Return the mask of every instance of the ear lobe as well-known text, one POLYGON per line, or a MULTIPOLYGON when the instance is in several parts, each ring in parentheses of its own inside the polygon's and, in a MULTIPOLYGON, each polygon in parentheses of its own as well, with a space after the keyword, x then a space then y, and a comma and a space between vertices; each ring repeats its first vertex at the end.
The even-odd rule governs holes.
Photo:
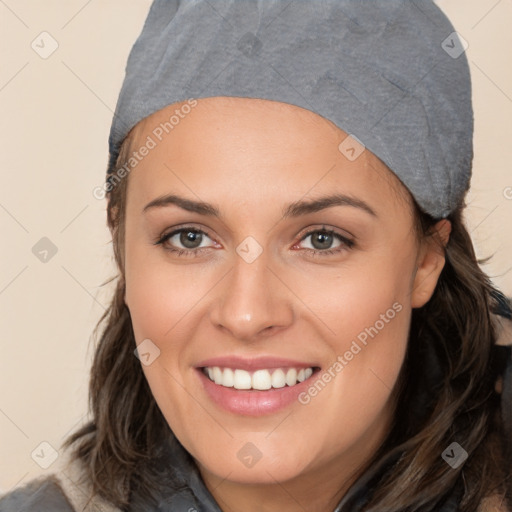
POLYGON ((417 263, 417 271, 413 283, 411 294, 411 308, 419 308, 425 305, 429 301, 433 294, 437 284, 440 275, 445 263, 445 248, 449 240, 451 229, 451 224, 448 220, 444 219, 435 224, 432 229, 433 233, 422 242, 422 246, 419 252, 417 263))

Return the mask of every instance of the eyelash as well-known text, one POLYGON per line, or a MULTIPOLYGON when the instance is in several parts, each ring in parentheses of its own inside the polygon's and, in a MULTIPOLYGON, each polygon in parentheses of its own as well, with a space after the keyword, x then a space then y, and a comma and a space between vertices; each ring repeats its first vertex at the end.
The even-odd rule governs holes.
MULTIPOLYGON (((313 257, 322 257, 340 253, 341 251, 352 249, 356 245, 354 241, 347 238, 333 230, 323 227, 320 229, 315 229, 308 232, 299 240, 300 243, 308 237, 316 233, 320 233, 334 236, 343 244, 339 247, 334 249, 317 250, 319 249, 301 249, 308 251, 313 257)), ((201 234, 211 238, 205 231, 195 228, 185 226, 164 235, 155 242, 155 245, 162 245, 175 235, 184 232, 192 232, 196 234, 201 234)), ((205 249, 209 249, 209 247, 190 249, 179 249, 167 247, 164 247, 165 250, 175 254, 177 257, 198 257, 205 249)))

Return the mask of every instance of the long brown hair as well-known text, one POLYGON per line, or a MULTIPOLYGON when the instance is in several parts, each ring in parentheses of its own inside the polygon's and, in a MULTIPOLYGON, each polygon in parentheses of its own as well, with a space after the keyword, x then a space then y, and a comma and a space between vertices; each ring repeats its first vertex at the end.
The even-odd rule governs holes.
MULTIPOLYGON (((507 468, 511 460, 510 447, 503 436, 500 412, 500 398, 495 389, 495 380, 504 367, 492 351, 497 335, 492 317, 501 295, 481 269, 462 215, 464 203, 448 217, 453 227, 445 250, 446 261, 433 296, 425 306, 413 310, 407 354, 397 384, 397 406, 393 428, 372 463, 393 447, 402 446, 403 454, 376 487, 364 510, 370 512, 413 511, 431 511, 457 487, 461 497, 460 512, 474 512, 484 497, 498 493, 510 505, 512 501, 511 476, 507 468), (470 455, 466 462, 453 470, 440 456, 454 440, 470 455)), ((108 194, 107 223, 112 233, 115 258, 119 271, 115 292, 110 305, 98 323, 95 332, 99 337, 91 371, 90 394, 91 421, 68 439, 66 444, 73 447, 75 457, 80 460, 95 492, 119 507, 127 506, 134 490, 151 500, 158 481, 149 462, 159 455, 164 438, 172 434, 152 395, 138 360, 134 355, 135 341, 129 312, 124 302, 124 225, 128 176, 112 184, 108 194)), ((436 220, 422 211, 414 201, 416 233, 419 239, 430 235, 436 220)), ((115 166, 118 170, 126 164, 130 146, 128 137, 124 142, 115 166)))

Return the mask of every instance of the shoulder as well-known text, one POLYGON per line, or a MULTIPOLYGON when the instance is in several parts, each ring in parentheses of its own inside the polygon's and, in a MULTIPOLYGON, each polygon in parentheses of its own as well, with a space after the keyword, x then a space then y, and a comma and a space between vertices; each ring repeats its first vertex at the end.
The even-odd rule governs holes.
POLYGON ((71 454, 66 452, 59 459, 55 466, 54 472, 46 477, 33 480, 23 487, 14 490, 5 495, 0 497, 0 512, 99 512, 121 512, 117 508, 94 493, 80 462, 74 459, 71 454))
POLYGON ((507 507, 504 497, 497 495, 492 495, 494 496, 487 497, 482 500, 478 509, 477 512, 511 512, 511 509, 507 507))
POLYGON ((0 512, 17 512, 21 511, 26 512, 74 512, 74 510, 64 493, 58 481, 52 477, 35 480, 23 487, 14 490, 0 497, 0 512))
POLYGON ((502 346, 512 346, 512 319, 499 315, 494 315, 494 321, 497 333, 497 339, 496 344, 502 346))

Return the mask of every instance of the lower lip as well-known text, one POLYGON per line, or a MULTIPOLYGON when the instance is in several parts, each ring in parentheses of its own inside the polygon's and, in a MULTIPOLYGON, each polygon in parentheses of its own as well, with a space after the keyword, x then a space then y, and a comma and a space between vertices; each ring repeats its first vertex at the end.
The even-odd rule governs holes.
POLYGON ((207 395, 218 405, 226 410, 239 415, 258 416, 275 413, 289 406, 293 403, 298 401, 298 395, 309 387, 312 378, 317 374, 316 370, 311 377, 293 386, 285 386, 281 388, 272 388, 268 390, 241 390, 216 384, 207 377, 201 369, 197 369, 199 376, 207 395))

